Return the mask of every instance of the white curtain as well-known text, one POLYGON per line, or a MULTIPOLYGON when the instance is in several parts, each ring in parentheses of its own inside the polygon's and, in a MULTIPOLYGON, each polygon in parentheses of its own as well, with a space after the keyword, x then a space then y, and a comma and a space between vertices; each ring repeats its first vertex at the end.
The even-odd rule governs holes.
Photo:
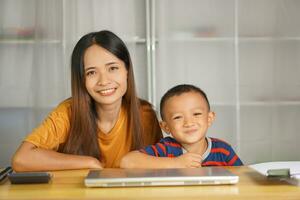
POLYGON ((144 16, 145 2, 133 0, 124 1, 120 0, 0 0, 0 124, 0 166, 9 165, 11 156, 27 134, 31 132, 33 128, 37 126, 58 103, 70 96, 70 57, 74 46, 80 37, 89 32, 106 29, 114 32, 122 38, 127 44, 131 53, 136 73, 136 78, 139 83, 138 88, 142 97, 146 98, 146 67, 143 63, 145 58, 145 45, 135 42, 145 38, 145 29, 144 16))
POLYGON ((226 140, 233 146, 245 164, 249 164, 270 161, 276 161, 299 160, 300 122, 300 0, 295 0, 165 0, 157 2, 157 14, 156 21, 158 36, 158 47, 156 69, 157 74, 156 79, 159 84, 157 91, 157 102, 167 89, 177 84, 190 83, 198 86, 206 92, 210 101, 212 109, 216 112, 216 120, 208 131, 208 135, 226 140))
MULTIPOLYGON (((209 130, 208 135, 224 139, 232 145, 246 164, 277 160, 299 160, 300 98, 300 0, 150 0, 155 6, 151 8, 155 16, 154 26, 156 31, 155 65, 156 69, 156 103, 165 91, 176 84, 183 83, 195 84, 205 90, 217 115, 215 123, 209 130)), ((145 0, 0 0, 0 162, 0 166, 8 165, 11 156, 24 137, 43 120, 47 113, 61 101, 70 96, 70 57, 73 47, 80 37, 89 32, 105 29, 113 31, 125 41, 132 56, 138 91, 140 96, 147 99, 147 56, 145 43, 146 33, 146 21, 145 0)))

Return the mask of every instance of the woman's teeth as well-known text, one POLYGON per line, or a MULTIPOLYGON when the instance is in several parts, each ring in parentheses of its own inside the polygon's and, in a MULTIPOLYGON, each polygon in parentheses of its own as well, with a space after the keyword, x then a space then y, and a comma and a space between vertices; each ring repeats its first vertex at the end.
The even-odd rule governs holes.
POLYGON ((113 87, 112 89, 108 89, 99 91, 100 94, 106 95, 111 93, 115 90, 113 87))

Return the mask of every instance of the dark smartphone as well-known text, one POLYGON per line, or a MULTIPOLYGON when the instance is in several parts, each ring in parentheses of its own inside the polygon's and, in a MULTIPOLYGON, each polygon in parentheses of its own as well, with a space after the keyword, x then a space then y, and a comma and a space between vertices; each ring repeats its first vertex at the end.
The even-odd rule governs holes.
POLYGON ((47 172, 19 172, 15 173, 12 173, 8 175, 8 178, 12 184, 20 184, 37 183, 47 183, 49 182, 51 178, 51 174, 47 172))
POLYGON ((8 175, 9 174, 13 171, 11 167, 9 167, 11 166, 7 167, 0 172, 0 182, 4 180, 8 175))

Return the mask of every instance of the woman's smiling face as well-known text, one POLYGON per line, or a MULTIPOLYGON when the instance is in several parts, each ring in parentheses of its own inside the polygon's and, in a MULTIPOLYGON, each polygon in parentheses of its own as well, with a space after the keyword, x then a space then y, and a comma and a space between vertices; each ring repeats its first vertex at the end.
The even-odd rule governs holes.
POLYGON ((124 62, 111 53, 105 49, 98 45, 93 45, 87 49, 84 55, 84 62, 85 84, 88 92, 95 102, 101 106, 117 104, 121 103, 123 95, 127 92, 127 70, 124 62))

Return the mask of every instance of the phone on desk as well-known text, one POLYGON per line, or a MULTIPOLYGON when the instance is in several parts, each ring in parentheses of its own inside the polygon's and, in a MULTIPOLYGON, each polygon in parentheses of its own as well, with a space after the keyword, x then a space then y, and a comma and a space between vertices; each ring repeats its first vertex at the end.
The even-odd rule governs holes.
POLYGON ((15 172, 17 173, 12 173, 8 175, 8 178, 12 184, 20 184, 37 183, 48 183, 51 179, 51 174, 47 172, 15 172))

